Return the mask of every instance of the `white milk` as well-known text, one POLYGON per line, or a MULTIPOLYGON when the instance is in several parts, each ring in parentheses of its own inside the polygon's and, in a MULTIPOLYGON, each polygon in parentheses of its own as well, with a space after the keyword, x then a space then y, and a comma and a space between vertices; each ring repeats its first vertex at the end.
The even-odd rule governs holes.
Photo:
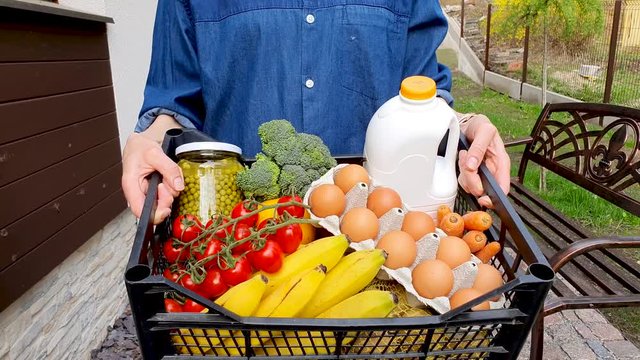
POLYGON ((373 116, 368 126, 364 148, 365 166, 371 177, 381 184, 392 188, 397 191, 408 208, 429 213, 435 220, 437 207, 442 204, 446 204, 453 208, 458 186, 455 167, 458 142, 460 130, 456 115, 446 103, 436 98, 436 85, 432 79, 422 76, 412 76, 403 81, 399 95, 389 100, 379 108, 373 116), (438 156, 438 147, 446 135, 448 139, 444 156, 438 156))

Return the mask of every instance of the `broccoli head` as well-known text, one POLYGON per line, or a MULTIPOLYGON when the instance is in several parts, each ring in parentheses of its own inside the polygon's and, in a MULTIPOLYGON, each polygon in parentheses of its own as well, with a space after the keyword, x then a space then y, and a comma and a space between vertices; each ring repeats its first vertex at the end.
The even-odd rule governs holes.
POLYGON ((300 160, 300 165, 307 169, 325 170, 333 167, 337 164, 336 160, 332 157, 329 149, 318 136, 304 133, 298 133, 297 140, 303 148, 300 160))
POLYGON ((258 134, 262 144, 262 152, 273 159, 274 159, 286 151, 285 149, 293 142, 292 140, 296 135, 296 130, 290 122, 286 120, 274 120, 261 124, 258 128, 258 134))
POLYGON ((284 165, 281 170, 279 180, 278 182, 282 191, 282 195, 296 194, 303 197, 312 182, 320 178, 325 173, 314 169, 305 169, 299 165, 284 165))
POLYGON ((280 197, 280 187, 278 183, 278 179, 280 175, 280 167, 268 157, 263 154, 258 154, 255 161, 249 168, 237 174, 237 185, 242 190, 246 197, 251 197, 260 200, 265 200, 280 197))

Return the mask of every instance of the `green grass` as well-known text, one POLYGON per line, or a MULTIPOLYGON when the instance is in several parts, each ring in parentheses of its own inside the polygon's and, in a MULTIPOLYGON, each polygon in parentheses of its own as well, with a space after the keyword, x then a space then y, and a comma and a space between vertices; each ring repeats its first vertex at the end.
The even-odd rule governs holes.
MULTIPOLYGON (((640 227, 640 219, 597 196, 552 173, 547 172, 547 191, 538 190, 539 176, 539 168, 534 164, 529 164, 525 178, 525 185, 564 214, 580 223, 597 236, 614 234, 621 235, 637 234, 640 227)), ((499 130, 503 139, 510 140, 528 136, 541 110, 540 106, 517 101, 488 89, 484 89, 461 74, 454 71, 453 92, 456 110, 460 112, 472 112, 486 114, 499 130)), ((606 309, 602 311, 613 324, 630 340, 640 347, 640 308, 624 308, 622 309, 606 309)), ((516 174, 523 146, 508 149, 512 160, 512 175, 516 174)), ((640 261, 640 251, 630 250, 629 255, 640 261)), ((446 61, 450 61, 446 53, 438 54, 446 61)), ((455 69, 455 63, 447 64, 455 69)), ((640 194, 636 193, 633 194, 637 198, 640 194)))

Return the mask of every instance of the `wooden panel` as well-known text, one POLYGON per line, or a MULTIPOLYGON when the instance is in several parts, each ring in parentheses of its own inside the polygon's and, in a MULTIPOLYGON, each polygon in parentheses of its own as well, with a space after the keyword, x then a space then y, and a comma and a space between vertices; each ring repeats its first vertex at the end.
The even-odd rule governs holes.
POLYGON ((0 208, 0 227, 3 227, 26 215, 57 197, 73 188, 106 169, 117 163, 121 160, 119 142, 116 138, 57 164, 22 179, 0 188, 0 204, 3 204, 0 208))
MULTIPOLYGON (((120 213, 127 207, 121 189, 101 202, 36 248, 24 257, 7 268, 0 273, 0 312, 60 263, 75 250, 120 213)), ((83 281, 81 278, 76 281, 83 281)))
POLYGON ((0 146, 0 156, 3 160, 0 164, 0 186, 4 185, 52 165, 116 137, 118 137, 118 131, 115 113, 99 117, 42 134, 0 146))
POLYGON ((3 8, 0 12, 0 62, 43 61, 68 60, 86 60, 109 59, 108 47, 105 24, 90 21, 53 16, 20 10, 3 8))
POLYGON ((27 216, 21 218, 17 221, 5 228, 0 230, 0 246, 3 250, 0 254, 0 269, 4 269, 12 263, 18 260, 25 254, 80 216, 108 196, 120 189, 120 178, 122 170, 121 164, 117 164, 41 207, 27 216))
POLYGON ((0 63, 0 102, 38 97, 111 85, 112 80, 108 60, 97 60, 95 61, 80 61, 28 63, 0 63))
POLYGON ((115 111, 115 106, 112 86, 35 99, 0 104, 0 144, 30 136, 113 112, 115 111))

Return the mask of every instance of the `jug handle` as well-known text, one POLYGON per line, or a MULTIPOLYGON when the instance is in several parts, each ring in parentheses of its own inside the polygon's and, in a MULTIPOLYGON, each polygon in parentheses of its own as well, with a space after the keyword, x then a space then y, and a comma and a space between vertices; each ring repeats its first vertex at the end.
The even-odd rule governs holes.
POLYGON ((456 116, 452 116, 449 127, 449 134, 448 138, 446 151, 445 156, 445 163, 450 165, 454 169, 447 169, 447 171, 451 170, 455 170, 456 159, 457 157, 458 144, 460 133, 460 129, 457 118, 456 116))

